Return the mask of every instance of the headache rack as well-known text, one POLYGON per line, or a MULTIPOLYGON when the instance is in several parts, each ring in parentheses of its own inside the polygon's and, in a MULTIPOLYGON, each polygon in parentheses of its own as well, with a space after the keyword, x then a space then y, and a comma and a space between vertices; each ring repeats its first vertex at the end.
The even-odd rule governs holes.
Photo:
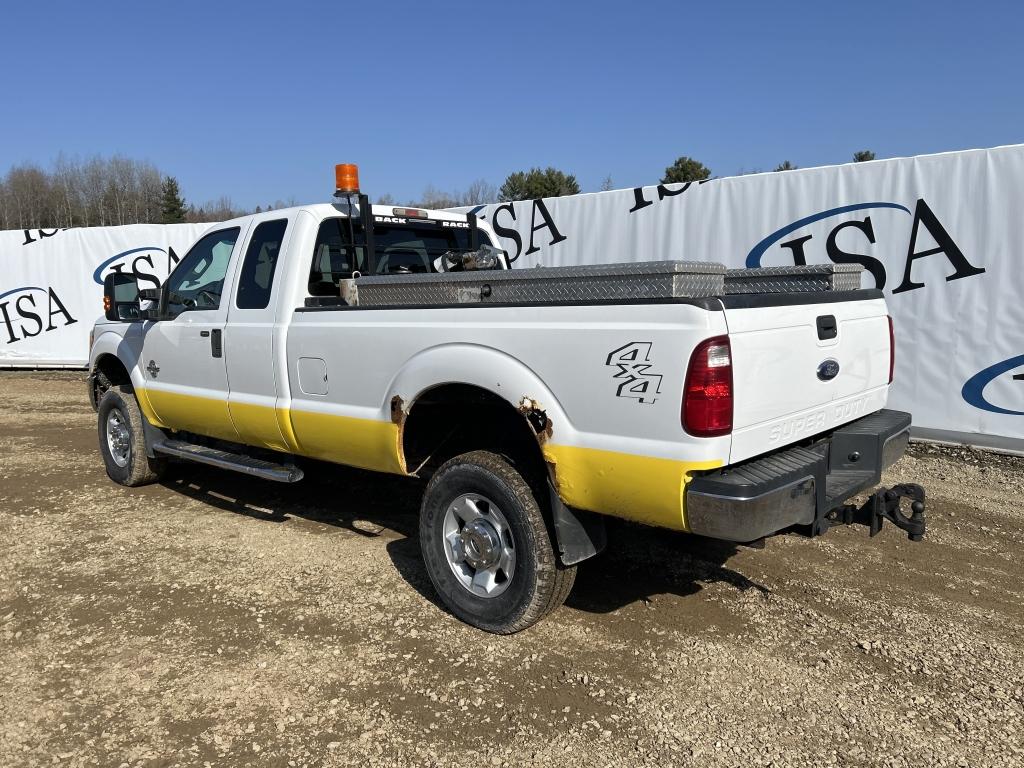
POLYGON ((307 298, 307 306, 356 305, 363 307, 434 306, 477 304, 535 304, 544 305, 685 300, 711 298, 737 294, 847 291, 859 289, 862 267, 858 265, 814 265, 731 270, 715 262, 662 261, 562 267, 543 267, 503 270, 476 270, 443 273, 365 276, 342 282, 341 291, 344 298, 307 298))

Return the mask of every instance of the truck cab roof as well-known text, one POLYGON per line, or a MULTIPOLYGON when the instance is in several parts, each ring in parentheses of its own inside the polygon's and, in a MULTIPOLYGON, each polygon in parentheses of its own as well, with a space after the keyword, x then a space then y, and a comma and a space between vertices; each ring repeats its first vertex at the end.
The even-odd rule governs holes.
MULTIPOLYGON (((399 225, 412 225, 425 222, 447 222, 469 226, 469 214, 455 211, 415 208, 408 206, 372 204, 370 209, 376 223, 399 225)), ((286 208, 268 210, 239 217, 212 225, 209 231, 226 226, 239 224, 250 221, 260 221, 277 218, 295 212, 305 212, 320 220, 336 217, 359 218, 359 206, 356 202, 350 206, 346 201, 333 203, 316 203, 286 208)), ((489 224, 477 218, 476 225, 494 240, 494 236, 489 224)))

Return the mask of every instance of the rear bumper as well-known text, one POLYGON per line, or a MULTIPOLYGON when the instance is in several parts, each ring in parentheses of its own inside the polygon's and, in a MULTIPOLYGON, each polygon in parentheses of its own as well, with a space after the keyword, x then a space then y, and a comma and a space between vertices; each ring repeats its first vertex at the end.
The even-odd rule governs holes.
POLYGON ((812 535, 823 533, 831 526, 827 516, 851 497, 880 483, 882 472, 902 456, 909 441, 911 414, 890 410, 880 411, 843 426, 808 445, 786 449, 733 466, 699 475, 686 485, 686 523, 691 532, 710 537, 740 542, 749 542, 794 526, 808 526, 812 535))

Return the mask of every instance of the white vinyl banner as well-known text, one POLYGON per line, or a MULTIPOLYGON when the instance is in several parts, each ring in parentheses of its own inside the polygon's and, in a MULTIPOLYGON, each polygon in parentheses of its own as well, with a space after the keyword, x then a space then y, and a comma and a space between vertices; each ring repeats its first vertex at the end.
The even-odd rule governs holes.
POLYGON ((730 267, 859 262, 866 268, 862 287, 883 289, 896 329, 897 365, 890 407, 912 412, 918 436, 1024 452, 1024 145, 709 180, 703 183, 675 184, 470 208, 494 227, 515 268, 674 259, 723 262, 730 267))
MULTIPOLYGON (((918 436, 1024 452, 1024 149, 1023 145, 755 175, 476 207, 472 210, 492 225, 515 268, 674 259, 722 262, 731 267, 854 262, 865 266, 864 287, 882 288, 895 321, 897 344, 896 380, 889 405, 912 413, 918 436)), ((0 366, 85 366, 89 331, 101 310, 102 278, 117 268, 140 274, 140 285, 157 284, 208 224, 0 232, 0 366)))
POLYGON ((138 273, 140 287, 156 287, 209 224, 145 225, 110 227, 5 231, 0 232, 0 367, 86 367, 88 360, 88 338, 95 321, 102 313, 103 278, 109 271, 120 270, 138 273))

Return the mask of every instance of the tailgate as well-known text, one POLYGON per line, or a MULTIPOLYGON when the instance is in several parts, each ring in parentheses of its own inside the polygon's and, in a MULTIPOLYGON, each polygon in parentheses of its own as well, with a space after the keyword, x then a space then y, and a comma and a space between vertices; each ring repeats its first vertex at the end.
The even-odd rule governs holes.
POLYGON ((732 297, 726 300, 726 317, 732 352, 734 387, 733 435, 730 462, 734 463, 771 451, 832 429, 884 407, 888 389, 890 358, 890 339, 886 305, 883 298, 807 303, 808 295, 792 299, 782 295, 767 297, 732 297))

